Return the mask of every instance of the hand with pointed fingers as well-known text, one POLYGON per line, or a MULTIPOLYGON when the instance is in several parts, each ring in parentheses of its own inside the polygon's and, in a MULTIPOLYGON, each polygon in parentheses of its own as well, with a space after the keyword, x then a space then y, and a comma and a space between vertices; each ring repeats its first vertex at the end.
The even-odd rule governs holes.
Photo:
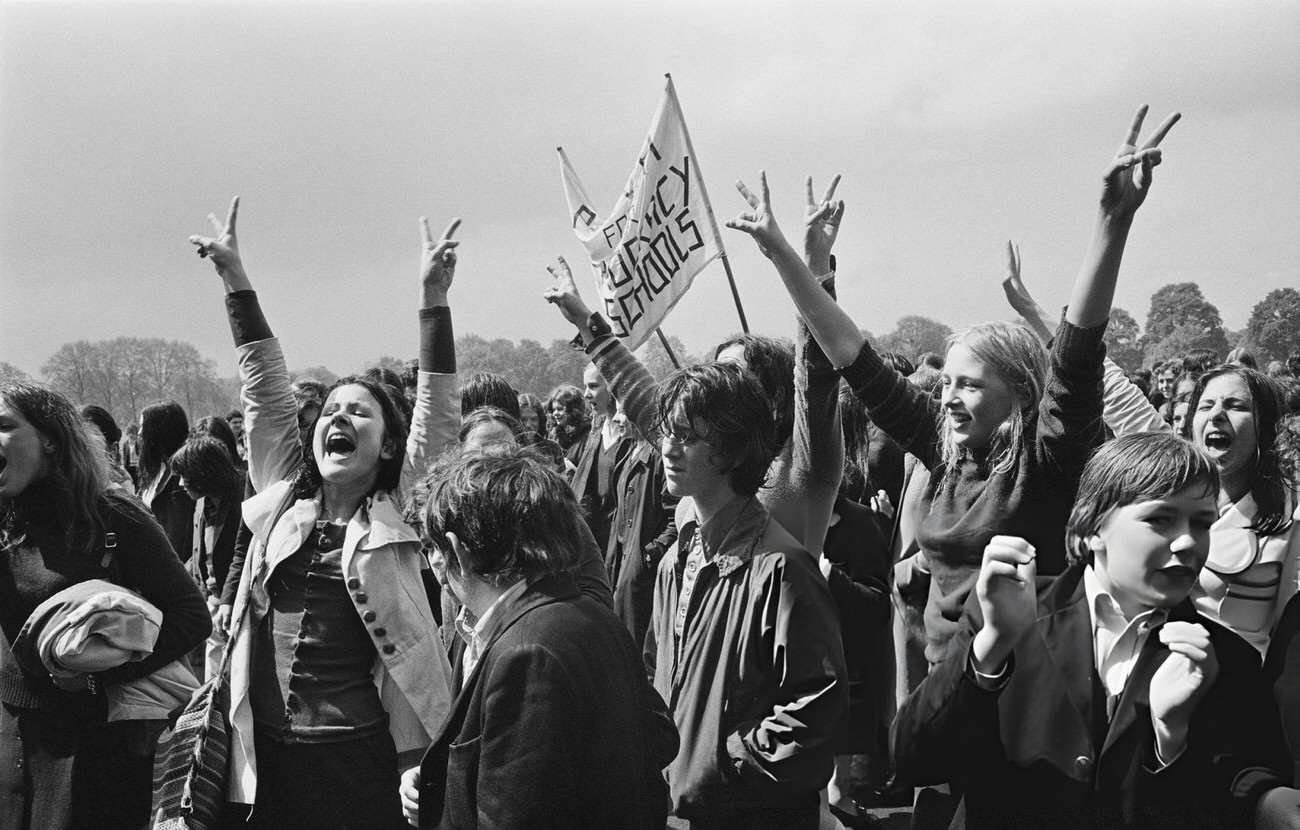
POLYGON ((1002 667, 1022 636, 1034 627, 1037 616, 1036 553, 1033 545, 1023 538, 999 535, 992 538, 986 547, 976 583, 976 592, 985 623, 974 640, 972 652, 976 667, 982 672, 993 674, 1002 667))
POLYGON ((1185 731, 1194 708, 1210 689, 1218 676, 1219 667, 1207 628, 1197 623, 1173 621, 1161 626, 1159 633, 1160 640, 1167 648, 1150 682, 1149 697, 1151 716, 1156 723, 1167 725, 1171 732, 1185 731))
POLYGON ((1161 124, 1139 147, 1137 143, 1141 127, 1148 110, 1148 106, 1144 105, 1139 108, 1115 157, 1105 172, 1101 201, 1102 210, 1117 217, 1130 218, 1145 200, 1152 181, 1152 169, 1161 162, 1161 151, 1158 146, 1172 127, 1182 117, 1179 112, 1172 113, 1161 124))
POLYGON ((838 232, 844 209, 844 202, 833 198, 841 177, 838 173, 830 183, 819 202, 814 196, 812 176, 806 177, 805 252, 805 261, 814 276, 823 276, 831 271, 830 257, 838 232))
POLYGON ((745 232, 753 237, 764 255, 770 258, 774 255, 779 247, 788 244, 774 217, 770 207, 770 194, 765 172, 760 170, 760 196, 756 196, 742 181, 737 181, 736 186, 741 195, 745 198, 751 209, 726 222, 727 227, 745 232))
POLYGON ((211 257, 219 275, 229 283, 231 277, 244 277, 244 273, 236 236, 236 225, 240 198, 236 195, 232 200, 224 223, 213 213, 209 214, 209 219, 212 224, 216 237, 206 237, 192 234, 189 238, 189 242, 197 246, 199 257, 211 257))
POLYGON ((422 216, 420 220, 423 244, 420 266, 423 308, 447 305, 447 295, 454 279, 457 257, 455 249, 460 241, 451 239, 461 222, 459 218, 453 219, 439 239, 435 243, 427 218, 422 216))
POLYGON ((583 328, 592 312, 580 296, 568 264, 563 257, 558 257, 558 267, 546 266, 555 281, 543 294, 544 299, 558 307, 565 319, 577 327, 583 328))

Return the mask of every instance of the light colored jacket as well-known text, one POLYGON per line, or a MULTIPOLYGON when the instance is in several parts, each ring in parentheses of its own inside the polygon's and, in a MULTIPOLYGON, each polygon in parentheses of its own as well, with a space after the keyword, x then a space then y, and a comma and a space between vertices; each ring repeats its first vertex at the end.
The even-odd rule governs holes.
MULTIPOLYGON (((376 618, 365 623, 375 642, 377 654, 374 677, 398 753, 424 749, 441 730, 453 700, 451 671, 420 573, 426 566, 418 536, 402 521, 402 497, 424 473, 428 460, 454 441, 459 426, 450 415, 459 411, 447 402, 458 393, 457 376, 421 372, 398 492, 377 494, 362 505, 346 527, 341 568, 359 618, 372 611, 376 618)), ((302 546, 320 513, 320 498, 293 500, 289 477, 300 459, 296 407, 277 338, 249 343, 238 349, 251 481, 258 493, 243 504, 243 518, 255 537, 244 567, 232 614, 239 621, 247 608, 252 578, 259 572, 264 580, 302 546)), ((241 624, 233 646, 230 671, 231 773, 227 800, 249 804, 255 801, 257 774, 250 692, 251 631, 241 624)))
MULTIPOLYGON (((93 579, 74 584, 41 603, 29 617, 11 648, 20 664, 30 672, 47 671, 53 676, 69 677, 112 669, 129 662, 140 662, 153 652, 164 614, 137 593, 104 580, 93 579)), ((186 703, 200 684, 184 660, 180 658, 137 680, 115 684, 105 689, 109 721, 167 719, 174 710, 186 703)))

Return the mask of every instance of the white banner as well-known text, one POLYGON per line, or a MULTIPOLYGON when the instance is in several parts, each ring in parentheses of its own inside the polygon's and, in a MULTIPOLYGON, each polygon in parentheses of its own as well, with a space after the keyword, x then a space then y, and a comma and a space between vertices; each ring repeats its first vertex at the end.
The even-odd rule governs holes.
POLYGON ((671 77, 633 172, 607 220, 599 217, 562 148, 558 149, 573 231, 588 251, 602 308, 614 331, 632 350, 639 346, 654 332, 707 263, 724 253, 722 244, 691 146, 671 77))

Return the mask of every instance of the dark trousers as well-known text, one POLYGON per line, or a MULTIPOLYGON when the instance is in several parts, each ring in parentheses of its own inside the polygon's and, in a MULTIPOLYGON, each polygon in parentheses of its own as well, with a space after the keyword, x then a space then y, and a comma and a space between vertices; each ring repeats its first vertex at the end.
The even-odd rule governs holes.
POLYGON ((818 794, 813 794, 809 797, 801 797, 798 803, 788 806, 756 808, 752 811, 729 813, 724 816, 715 816, 707 818, 695 818, 688 820, 670 817, 668 827, 672 830, 768 830, 817 830, 820 820, 820 803, 818 794))
POLYGON ((107 723, 104 698, 87 696, 73 705, 47 709, 18 709, 0 705, 0 827, 10 830, 132 830, 146 826, 150 811, 153 753, 130 730, 140 725, 132 722, 107 723))
POLYGON ((255 747, 258 773, 256 803, 247 819, 237 807, 228 810, 222 827, 252 830, 325 830, 409 830, 401 811, 396 751, 391 737, 386 731, 370 738, 329 743, 281 743, 255 732, 255 747))

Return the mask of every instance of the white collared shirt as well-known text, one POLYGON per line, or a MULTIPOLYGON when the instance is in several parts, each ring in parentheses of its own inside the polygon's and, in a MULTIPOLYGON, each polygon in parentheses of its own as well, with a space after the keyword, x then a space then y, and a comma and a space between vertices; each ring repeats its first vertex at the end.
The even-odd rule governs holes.
POLYGON ((1092 566, 1087 566, 1083 578, 1086 597, 1092 625, 1094 664, 1107 694, 1107 717, 1112 717, 1145 642, 1152 629, 1164 623, 1168 616, 1166 609, 1150 609, 1137 615, 1131 620, 1126 619, 1117 601, 1106 591, 1092 566))
POLYGON ((497 610, 512 601, 524 592, 527 586, 527 580, 521 579, 501 594, 480 618, 476 619, 468 607, 463 606, 457 616, 456 624, 458 633, 466 643, 466 648, 462 658, 463 674, 467 680, 476 666, 487 643, 484 636, 497 610))

